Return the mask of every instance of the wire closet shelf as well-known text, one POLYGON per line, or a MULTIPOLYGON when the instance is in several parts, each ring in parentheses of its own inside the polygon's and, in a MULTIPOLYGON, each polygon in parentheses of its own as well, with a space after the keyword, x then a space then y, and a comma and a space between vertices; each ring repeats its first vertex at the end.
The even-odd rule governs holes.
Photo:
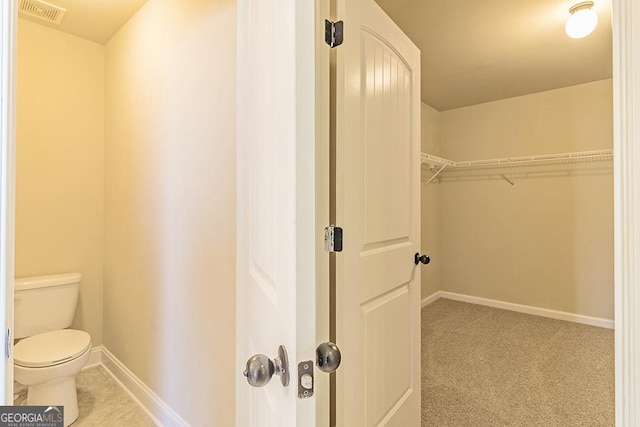
POLYGON ((496 168, 524 166, 549 165, 559 165, 589 162, 605 161, 609 161, 613 159, 613 150, 609 149, 607 150, 584 151, 578 152, 550 154, 479 160, 459 161, 451 160, 425 153, 421 153, 421 163, 427 166, 431 169, 437 169, 433 176, 425 183, 428 184, 446 169, 489 168, 496 168))

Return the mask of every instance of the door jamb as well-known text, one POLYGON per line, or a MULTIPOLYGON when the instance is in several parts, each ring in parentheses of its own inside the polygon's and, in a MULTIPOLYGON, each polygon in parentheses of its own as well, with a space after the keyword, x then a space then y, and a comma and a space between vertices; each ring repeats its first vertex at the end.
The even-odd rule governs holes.
MULTIPOLYGON (((329 255, 324 249, 324 228, 330 224, 329 208, 330 204, 330 155, 329 151, 330 139, 330 47, 324 43, 324 21, 329 17, 330 9, 329 0, 315 0, 315 79, 316 85, 315 102, 316 134, 315 149, 316 186, 316 299, 316 344, 330 340, 330 284, 329 255)), ((330 426, 330 376, 316 369, 315 379, 316 387, 316 426, 330 426)))
POLYGON ((636 289, 640 280, 640 211, 636 208, 640 203, 640 173, 635 166, 640 165, 640 86, 635 81, 640 74, 640 32, 631 29, 640 27, 640 9, 634 0, 613 0, 612 30, 613 34, 614 171, 614 188, 615 316, 615 376, 616 426, 631 426, 640 424, 639 404, 640 400, 640 327, 640 292, 636 289))
POLYGON ((13 331, 13 300, 14 278, 15 236, 15 158, 16 106, 17 24, 17 1, 3 1, 1 6, 0 49, 2 64, 0 83, 1 106, 0 129, 0 328, 3 338, 5 350, 5 362, 0 370, 0 381, 3 385, 0 395, 0 405, 13 405, 13 344, 12 334, 8 336, 8 331, 13 331))

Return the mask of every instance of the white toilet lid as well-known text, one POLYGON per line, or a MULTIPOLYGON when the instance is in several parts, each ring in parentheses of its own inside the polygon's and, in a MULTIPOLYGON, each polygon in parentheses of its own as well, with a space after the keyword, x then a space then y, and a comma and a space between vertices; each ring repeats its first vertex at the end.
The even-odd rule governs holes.
POLYGON ((17 343, 14 348, 14 363, 20 366, 27 367, 41 367, 57 365, 73 359, 87 351, 91 346, 91 342, 90 335, 83 331, 68 329, 64 329, 40 334, 24 339, 17 343))

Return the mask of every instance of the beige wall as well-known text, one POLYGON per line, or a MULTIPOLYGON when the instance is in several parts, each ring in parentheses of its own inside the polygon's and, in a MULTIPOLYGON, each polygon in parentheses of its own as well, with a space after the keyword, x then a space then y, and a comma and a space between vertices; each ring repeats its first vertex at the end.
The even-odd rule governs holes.
MULTIPOLYGON (((609 319, 613 318, 613 189, 611 162, 603 169, 534 168, 527 169, 528 176, 516 175, 516 185, 512 186, 498 176, 479 173, 456 180, 444 180, 440 183, 441 205, 442 290, 609 319)), ((612 148, 612 81, 606 80, 577 86, 459 109, 441 112, 440 119, 441 155, 454 160, 465 160, 612 148)))
POLYGON ((105 210, 105 243, 104 334, 106 347, 168 404, 192 425, 235 425, 235 290, 235 98, 235 38, 236 6, 234 0, 151 0, 107 43, 106 93, 105 210))
POLYGON ((85 330, 91 334, 94 346, 102 344, 103 230, 104 91, 105 47, 100 45, 20 19, 18 29, 17 147, 16 206, 16 277, 77 271, 83 274, 79 304, 73 327, 85 330))
MULTIPOLYGON (((431 257, 432 261, 429 265, 422 268, 421 282, 422 298, 428 297, 441 289, 440 271, 442 262, 440 248, 440 187, 437 180, 432 181, 429 185, 425 185, 426 181, 432 176, 433 172, 423 166, 422 171, 421 206, 421 253, 426 253, 431 257)), ((440 112, 422 102, 421 107, 421 151, 439 156, 440 150, 440 112)))

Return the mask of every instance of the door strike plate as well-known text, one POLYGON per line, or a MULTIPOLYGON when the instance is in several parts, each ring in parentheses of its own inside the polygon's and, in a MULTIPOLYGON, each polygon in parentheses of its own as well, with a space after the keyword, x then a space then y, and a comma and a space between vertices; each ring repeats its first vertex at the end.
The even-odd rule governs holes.
POLYGON ((298 398, 301 399, 312 397, 314 393, 314 361, 303 361, 298 364, 298 398))

